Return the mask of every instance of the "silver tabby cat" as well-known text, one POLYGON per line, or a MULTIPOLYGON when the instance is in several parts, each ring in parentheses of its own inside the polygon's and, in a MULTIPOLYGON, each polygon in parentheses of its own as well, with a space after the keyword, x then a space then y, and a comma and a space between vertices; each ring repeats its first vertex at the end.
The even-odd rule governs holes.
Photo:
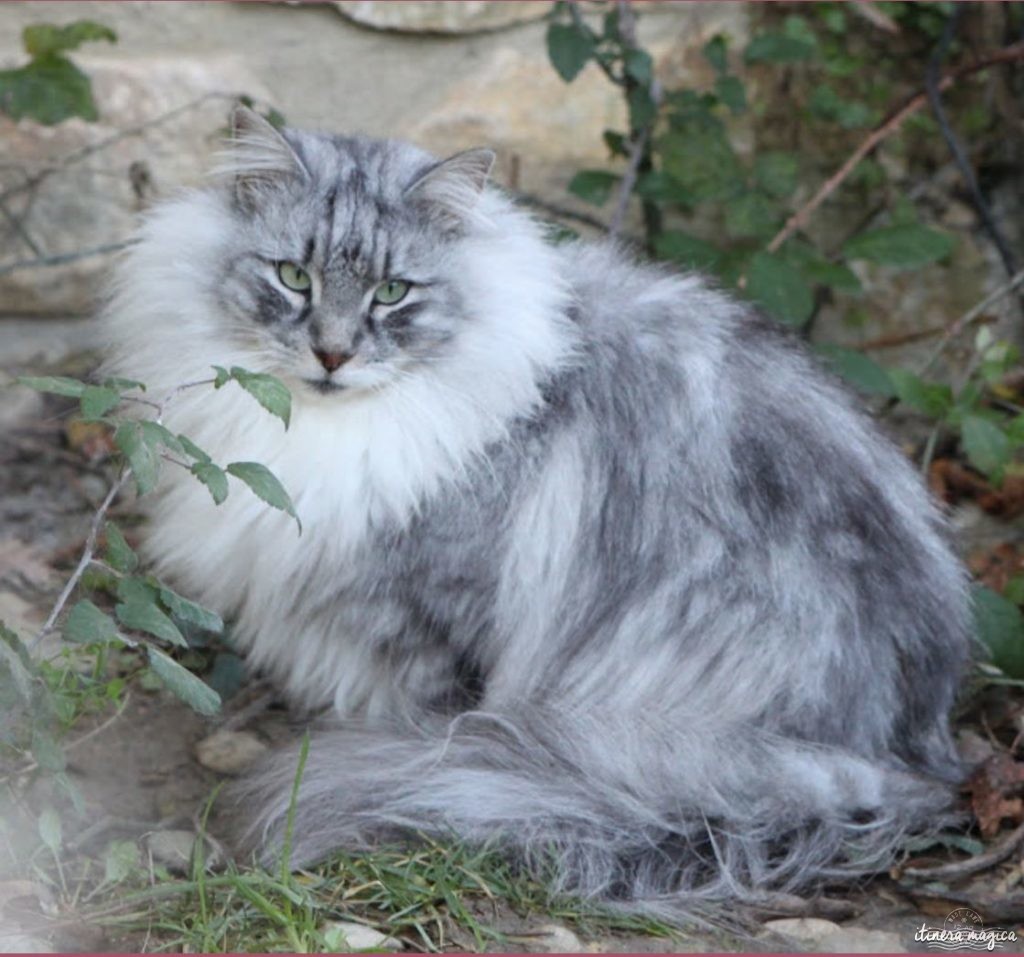
MULTIPOLYGON (((106 320, 112 372, 146 382, 157 394, 231 364, 279 376, 294 393, 293 423, 287 432, 236 386, 184 393, 166 419, 220 461, 265 462, 291 491, 305 530, 240 489, 221 506, 183 469, 167 469, 149 521, 148 558, 191 596, 231 617, 252 665, 273 677, 302 708, 334 707, 335 726, 314 737, 297 804, 294 862, 422 833, 492 844, 539 871, 554 866, 557 889, 670 916, 706 901, 752 899, 767 889, 794 889, 883 866, 903 835, 940 822, 961 772, 946 722, 969 652, 965 575, 943 540, 943 525, 911 467, 791 336, 698 276, 638 263, 614 243, 550 245, 538 225, 486 182, 493 154, 474 149, 441 162, 407 143, 274 129, 247 110, 237 112, 223 181, 173 199, 152 212, 121 268, 106 320)), ((296 758, 282 754, 250 783, 250 831, 270 859, 280 847, 296 758)))

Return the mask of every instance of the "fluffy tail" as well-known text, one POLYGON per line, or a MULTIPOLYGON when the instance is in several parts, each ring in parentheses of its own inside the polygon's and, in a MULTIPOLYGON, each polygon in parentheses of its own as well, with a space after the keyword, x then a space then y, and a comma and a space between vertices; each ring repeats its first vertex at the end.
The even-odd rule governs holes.
MULTIPOLYGON (((433 729, 341 729, 314 736, 299 791, 291 854, 294 865, 308 864, 338 849, 364 849, 420 833, 503 849, 535 873, 555 877, 555 890, 670 919, 690 914, 704 901, 755 901, 766 891, 791 891, 827 879, 860 875, 884 868, 906 833, 935 828, 950 818, 951 790, 946 784, 841 751, 743 729, 732 734, 699 727, 682 731, 636 725, 632 730, 536 713, 528 718, 469 712, 433 729)), ((246 803, 258 809, 249 836, 269 861, 280 855, 296 769, 295 755, 280 755, 244 786, 246 803)))

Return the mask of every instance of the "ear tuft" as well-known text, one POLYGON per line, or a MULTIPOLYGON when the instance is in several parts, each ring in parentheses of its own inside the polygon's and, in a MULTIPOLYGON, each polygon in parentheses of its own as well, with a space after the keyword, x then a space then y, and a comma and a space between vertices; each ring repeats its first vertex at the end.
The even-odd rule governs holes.
POLYGON ((478 202, 496 158, 494 151, 484 148, 477 148, 458 153, 434 165, 410 184, 405 191, 406 197, 423 202, 450 224, 455 225, 462 221, 472 210, 478 202))
POLYGON ((234 175, 236 197, 244 204, 251 206, 260 190, 284 178, 297 176, 308 178, 309 172, 298 154, 281 132, 260 115, 247 107, 240 105, 233 109, 230 120, 231 133, 223 164, 215 171, 234 175))

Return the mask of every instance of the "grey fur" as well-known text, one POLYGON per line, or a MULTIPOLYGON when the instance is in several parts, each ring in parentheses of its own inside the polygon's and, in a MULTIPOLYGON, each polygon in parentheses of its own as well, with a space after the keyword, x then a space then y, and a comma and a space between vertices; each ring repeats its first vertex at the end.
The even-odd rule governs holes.
MULTIPOLYGON (((571 346, 571 358, 534 371, 541 398, 403 520, 374 513, 354 554, 336 565, 326 532, 301 568, 280 567, 280 651, 253 653, 302 702, 316 707, 325 697, 314 669, 299 670, 290 647, 319 641, 316 661, 349 683, 337 729, 315 736, 299 796, 292 861, 306 864, 342 847, 361 847, 422 833, 494 844, 541 871, 553 863, 559 889, 672 917, 705 900, 753 899, 765 889, 795 889, 884 867, 902 836, 940 823, 962 771, 946 723, 969 652, 965 576, 943 540, 942 522, 910 466, 792 337, 719 290, 633 259, 613 243, 542 249, 536 255, 554 262, 572 302, 551 320, 571 346), (340 647, 360 650, 342 665, 340 647)), ((272 349, 283 374, 305 361, 310 344, 357 351, 382 364, 398 353, 409 366, 440 361, 479 318, 479 305, 444 264, 478 230, 467 210, 480 187, 464 180, 439 203, 407 192, 435 161, 405 144, 287 132, 299 161, 234 193, 235 239, 209 289, 234 337, 272 349), (392 324, 363 316, 355 305, 366 284, 396 274, 394 264, 423 273, 423 304, 392 324), (321 304, 307 316, 251 271, 256 255, 313 263, 325 276, 321 304)), ((280 850, 295 764, 292 753, 279 756, 245 786, 251 837, 270 859, 280 850)), ((239 617, 241 632, 260 629, 270 604, 246 589, 227 599, 185 561, 164 558, 167 569, 239 617)), ((488 212, 515 226, 523 216, 487 189, 488 212)))

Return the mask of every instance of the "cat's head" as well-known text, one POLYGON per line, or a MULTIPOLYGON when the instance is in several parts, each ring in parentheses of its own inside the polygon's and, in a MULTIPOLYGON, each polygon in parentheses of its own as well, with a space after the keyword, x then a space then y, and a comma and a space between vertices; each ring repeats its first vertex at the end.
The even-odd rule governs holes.
POLYGON ((443 359, 455 346, 462 325, 472 321, 473 303, 467 303, 462 249, 483 217, 480 206, 494 154, 486 149, 469 150, 440 162, 410 144, 276 129, 252 111, 240 107, 233 115, 233 133, 226 156, 223 195, 233 221, 208 291, 233 341, 260 358, 252 364, 324 394, 360 392, 384 387, 423 366, 443 359))

